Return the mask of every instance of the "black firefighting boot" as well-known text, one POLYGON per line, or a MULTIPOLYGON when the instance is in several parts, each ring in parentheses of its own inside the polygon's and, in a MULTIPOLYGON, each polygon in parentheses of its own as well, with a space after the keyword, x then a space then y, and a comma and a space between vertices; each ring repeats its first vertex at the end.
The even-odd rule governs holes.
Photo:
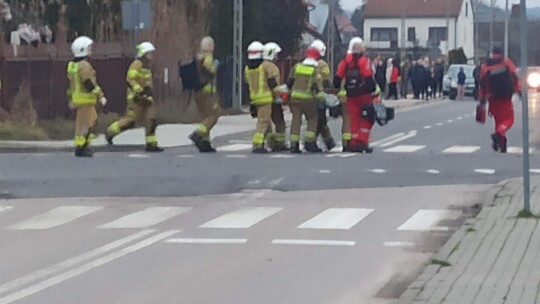
POLYGON ((350 141, 343 141, 342 144, 343 144, 342 151, 343 152, 351 152, 351 148, 350 141))
POLYGON ((293 154, 301 154, 302 152, 299 147, 299 143, 297 142, 293 142, 292 144, 291 142, 290 152, 293 154))
POLYGON ((151 153, 159 152, 163 152, 164 150, 164 149, 160 147, 156 144, 147 144, 145 148, 145 151, 148 152, 153 152, 151 153))
POLYGON ((305 142, 304 146, 306 151, 312 153, 319 153, 323 151, 318 148, 316 141, 312 141, 314 142, 305 142))
POLYGON ((93 152, 87 148, 76 148, 75 152, 75 156, 78 157, 90 158, 93 157, 93 152))
POLYGON ((331 151, 336 145, 336 144, 333 138, 332 138, 325 140, 325 145, 328 151, 331 151))
POLYGON ((500 148, 499 143, 499 137, 500 137, 497 133, 493 133, 492 135, 491 133, 492 145, 492 149, 497 152, 498 152, 500 148))

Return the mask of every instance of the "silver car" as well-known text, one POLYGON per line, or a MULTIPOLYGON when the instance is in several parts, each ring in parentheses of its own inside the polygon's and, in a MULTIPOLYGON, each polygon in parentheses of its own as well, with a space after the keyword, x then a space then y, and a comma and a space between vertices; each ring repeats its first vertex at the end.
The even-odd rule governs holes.
POLYGON ((474 96, 475 90, 475 83, 473 73, 475 66, 473 65, 455 64, 449 66, 446 74, 443 79, 443 95, 448 96, 451 100, 455 100, 457 96, 457 76, 461 68, 463 68, 466 75, 465 88, 465 96, 474 96))

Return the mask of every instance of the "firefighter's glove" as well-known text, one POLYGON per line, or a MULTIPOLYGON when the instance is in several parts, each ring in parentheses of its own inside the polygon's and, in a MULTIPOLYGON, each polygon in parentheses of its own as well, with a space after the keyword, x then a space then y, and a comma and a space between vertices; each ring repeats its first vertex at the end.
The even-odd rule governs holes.
POLYGON ((107 102, 107 98, 104 96, 102 96, 99 100, 99 102, 102 107, 106 106, 107 102))
POLYGON ((258 114, 257 111, 257 107, 253 105, 250 105, 250 113, 252 118, 257 118, 258 114))

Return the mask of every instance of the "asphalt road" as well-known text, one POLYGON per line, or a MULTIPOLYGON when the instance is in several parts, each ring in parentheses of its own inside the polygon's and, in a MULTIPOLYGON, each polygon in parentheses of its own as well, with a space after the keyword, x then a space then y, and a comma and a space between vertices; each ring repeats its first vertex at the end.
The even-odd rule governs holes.
MULTIPOLYGON (((17 303, 281 303, 389 304, 393 302, 429 260, 430 254, 436 251, 466 219, 476 213, 484 192, 492 183, 521 175, 520 119, 509 135, 513 153, 502 155, 489 150, 492 125, 480 126, 474 122, 474 102, 438 102, 400 112, 394 122, 373 132, 374 153, 370 155, 331 153, 317 155, 251 154, 248 132, 215 139, 220 152, 213 155, 200 155, 191 147, 174 148, 158 155, 135 152, 101 152, 93 159, 75 159, 71 153, 36 153, 0 154, 0 190, 6 200, 0 200, 0 243, 6 244, 0 252, 0 304, 17 303)), ((531 106, 533 129, 539 115, 534 102, 531 106)), ((533 150, 532 168, 540 168, 540 160, 533 150)), ((331 122, 332 130, 339 131, 339 119, 331 122)))
MULTIPOLYGON (((370 155, 331 153, 316 155, 294 155, 286 154, 254 155, 250 154, 249 133, 233 135, 216 140, 216 145, 225 151, 212 155, 199 155, 193 147, 172 148, 159 155, 131 152, 99 153, 92 159, 75 159, 69 152, 61 153, 0 154, 0 193, 9 198, 67 197, 171 197, 234 193, 247 189, 272 189, 282 191, 291 191, 460 184, 492 184, 504 179, 516 177, 521 174, 522 159, 520 154, 501 155, 490 150, 491 123, 481 126, 474 122, 474 103, 470 101, 435 104, 398 113, 396 121, 385 127, 375 127, 372 141, 376 144, 374 153, 370 155)), ((516 111, 516 125, 509 134, 509 144, 515 151, 521 144, 520 111, 516 111)), ((540 161, 537 155, 532 155, 531 168, 540 169, 540 161)), ((339 119, 331 122, 332 130, 339 131, 339 119)), ((538 108, 532 106, 533 114, 531 122, 539 121, 535 116, 538 108)))

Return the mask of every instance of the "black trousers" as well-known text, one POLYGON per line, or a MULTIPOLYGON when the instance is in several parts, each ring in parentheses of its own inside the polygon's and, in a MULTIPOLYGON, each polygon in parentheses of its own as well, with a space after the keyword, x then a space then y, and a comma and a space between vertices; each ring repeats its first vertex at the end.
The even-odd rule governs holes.
POLYGON ((390 99, 391 97, 395 97, 393 98, 398 99, 397 84, 398 83, 390 83, 389 86, 389 90, 388 99, 390 99))

